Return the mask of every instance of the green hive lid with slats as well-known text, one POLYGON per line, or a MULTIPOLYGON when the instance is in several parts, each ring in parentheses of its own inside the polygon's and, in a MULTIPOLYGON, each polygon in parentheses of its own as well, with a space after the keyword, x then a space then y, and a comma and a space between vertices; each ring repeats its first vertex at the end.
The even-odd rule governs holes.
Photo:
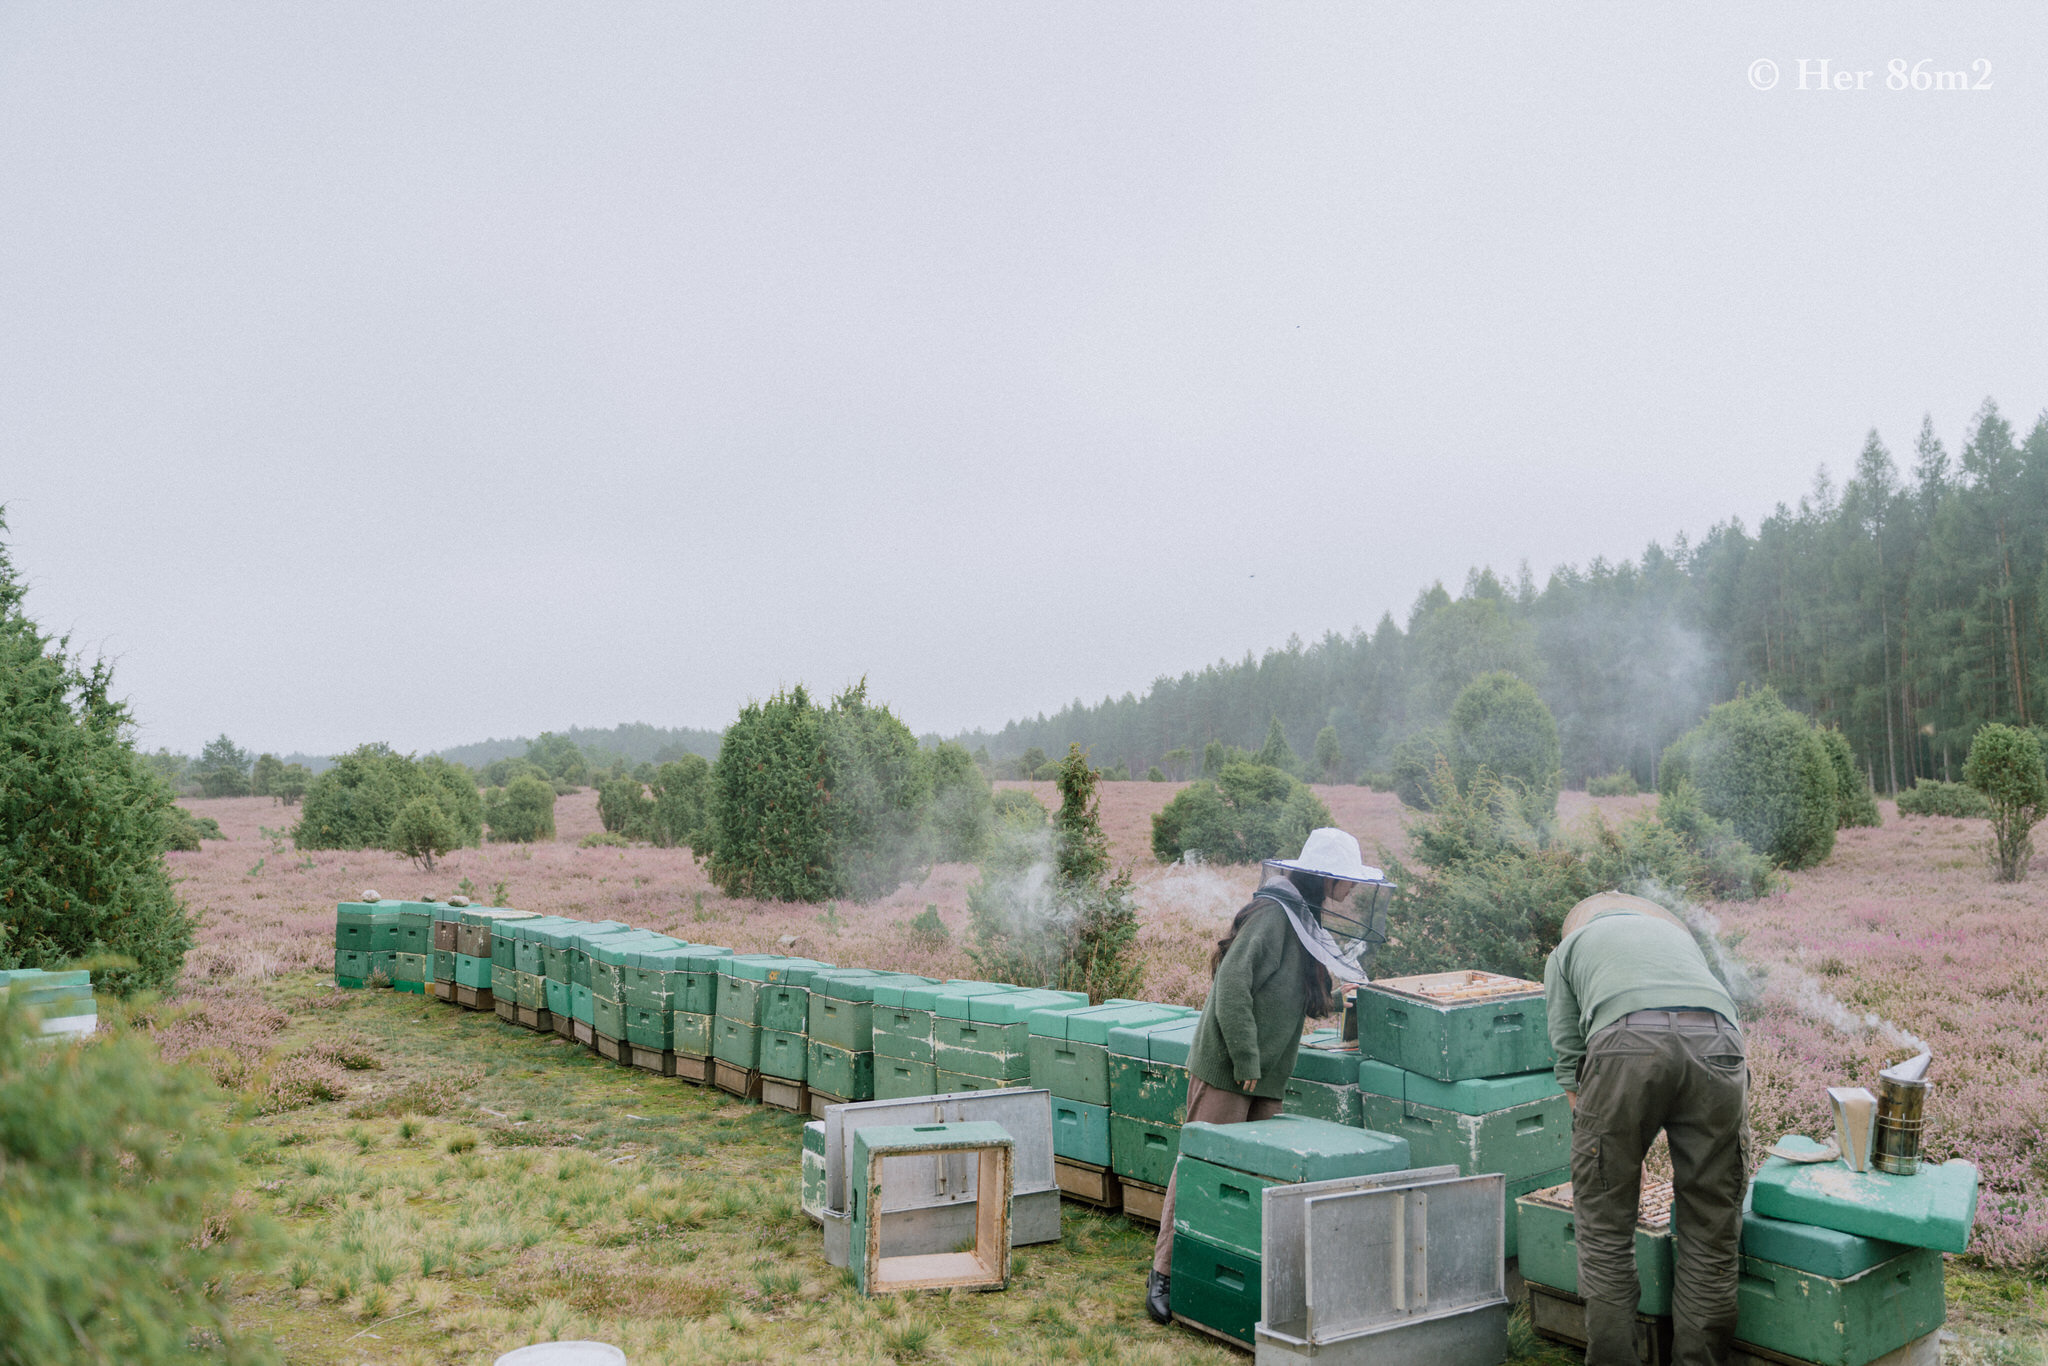
POLYGON ((699 972, 723 972, 733 955, 732 950, 727 946, 699 945, 694 944, 687 947, 683 963, 684 970, 699 972))
POLYGON ((1179 1063, 1184 1065, 1194 1028, 1199 1022, 1199 1011, 1142 1024, 1112 1026, 1107 1040, 1108 1052, 1125 1056, 1179 1063), (1163 1038, 1160 1045, 1165 1055, 1154 1052, 1153 1036, 1173 1034, 1173 1038, 1163 1038))
POLYGON ((1036 1012, 1084 1009, 1087 1005, 1085 994, 1078 1002, 1064 992, 1029 990, 1002 994, 979 996, 970 999, 968 1019, 973 1022, 995 1024, 1023 1024, 1036 1012))
POLYGON ((1339 1041, 1320 1037, 1323 1032, 1319 1031, 1317 1035, 1306 1036, 1297 1052, 1292 1078, 1341 1085, 1356 1085, 1361 1060, 1356 1048, 1337 1046, 1339 1041))
POLYGON ((633 927, 624 925, 618 922, 607 921, 589 923, 579 928, 572 937, 571 946, 587 952, 591 946, 608 939, 623 935, 632 935, 640 933, 633 927))
POLYGON ((1185 1007, 1126 1001, 1111 1001, 1101 1005, 1070 1010, 1058 1008, 1034 1010, 1028 1020, 1029 1033, 1035 1035, 1106 1046, 1110 1029, 1178 1020, 1190 1013, 1185 1007))
POLYGON ((720 972, 736 979, 766 982, 771 980, 769 975, 772 967, 790 961, 785 955, 753 953, 732 955, 725 964, 720 967, 720 972))
POLYGON ((552 937, 568 929, 578 926, 581 922, 559 916, 543 915, 529 921, 513 922, 510 928, 514 938, 520 941, 535 943, 550 947, 560 947, 552 941, 552 937))
POLYGON ((1288 1184, 1403 1170, 1409 1166, 1408 1143, 1403 1138, 1317 1119, 1283 1115, 1264 1120, 1235 1124, 1188 1123, 1179 1131, 1180 1155, 1288 1184))
POLYGON ((1445 1082, 1369 1058, 1357 1063, 1357 1082, 1362 1092, 1466 1115, 1485 1115, 1556 1095, 1562 1092, 1551 1069, 1492 1078, 1445 1082))
POLYGON ((897 1000, 877 999, 879 1003, 909 1009, 939 1011, 941 1002, 951 998, 959 999, 958 1014, 952 1018, 967 1018, 965 1000, 977 995, 1018 991, 1013 985, 965 979, 952 979, 932 985, 916 985, 904 988, 897 1000))
POLYGON ((673 940, 665 944, 642 945, 628 955, 628 965, 644 969, 667 972, 685 970, 685 960, 689 955, 692 947, 683 941, 673 940))
POLYGON ((1177 1022, 1170 1022, 1155 1030, 1148 1036, 1150 1061, 1186 1067, 1200 1021, 1198 1016, 1177 1022))
POLYGON ((585 928, 586 922, 567 917, 553 917, 546 920, 531 923, 529 931, 534 940, 545 947, 558 950, 571 947, 573 938, 585 928))
POLYGON ((429 901, 402 901, 398 906, 400 917, 407 919, 431 920, 437 903, 429 901))

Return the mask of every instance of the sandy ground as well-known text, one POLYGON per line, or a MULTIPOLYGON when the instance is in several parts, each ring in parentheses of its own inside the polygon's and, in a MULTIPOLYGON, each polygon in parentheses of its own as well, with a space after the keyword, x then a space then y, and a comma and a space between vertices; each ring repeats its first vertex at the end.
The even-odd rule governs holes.
MULTIPOLYGON (((1749 1030, 1757 1137, 1766 1144, 1786 1132, 1827 1133, 1825 1085, 1875 1083, 1875 1070, 1925 1039, 1935 1056, 1929 1147, 1936 1156, 1966 1155, 1982 1168, 1985 1192, 1975 1249, 2004 1266, 2048 1260, 2048 967, 2048 872, 2015 887, 1990 883, 1979 851, 1984 823, 1901 817, 1885 803, 1883 828, 1844 832, 1829 864, 1788 878, 1786 891, 1757 902, 1710 905, 1733 964, 1751 979, 1756 1003, 1749 1030)), ((331 971, 333 904, 371 887, 392 898, 458 894, 534 910, 624 921, 739 950, 796 952, 843 964, 882 965, 939 976, 975 975, 964 945, 965 893, 975 874, 969 865, 939 865, 926 880, 869 906, 766 903, 724 897, 685 850, 578 848, 575 841, 599 828, 592 792, 560 799, 555 843, 456 851, 429 872, 384 852, 297 854, 284 831, 297 815, 264 798, 188 801, 189 807, 219 820, 227 839, 169 857, 203 923, 186 978, 188 996, 211 999, 219 1035, 237 1029, 233 982, 297 971, 331 971), (905 927, 926 905, 935 906, 954 936, 947 947, 920 944, 905 927)), ((1181 785, 1136 782, 1104 784, 1104 821, 1116 860, 1132 865, 1144 914, 1145 997, 1199 1004, 1209 946, 1256 882, 1255 870, 1163 868, 1149 856, 1149 819, 1181 785)), ((1357 834, 1368 850, 1403 851, 1403 814, 1393 796, 1351 787, 1318 788, 1339 824, 1357 834)), ((1596 809, 1612 821, 1653 806, 1653 798, 1593 799, 1567 792, 1559 813, 1569 825, 1596 809)), ((1050 803, 1051 784, 1008 784, 1028 787, 1050 803)))

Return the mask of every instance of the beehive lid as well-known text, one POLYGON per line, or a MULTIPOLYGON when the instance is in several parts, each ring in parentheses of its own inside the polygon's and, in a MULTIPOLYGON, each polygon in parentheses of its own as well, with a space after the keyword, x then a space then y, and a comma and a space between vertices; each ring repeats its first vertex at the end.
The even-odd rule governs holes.
POLYGON ((1186 1042, 1168 1042, 1164 1045, 1170 1054, 1177 1050, 1177 1055, 1159 1060, 1185 1063, 1187 1048, 1191 1045, 1193 1028, 1199 1021, 1199 1014, 1167 1018, 1143 1024, 1111 1026, 1106 1044, 1111 1053, 1145 1059, 1154 1059, 1153 1036, 1178 1029, 1186 1032, 1186 1042))
POLYGON ((472 925, 494 924, 506 920, 538 918, 538 913, 510 908, 469 906, 460 910, 460 923, 472 925))
POLYGON ((586 927, 586 923, 568 918, 558 917, 551 922, 533 922, 530 932, 533 938, 546 947, 560 950, 569 948, 586 927))
POLYGON ((1742 1254, 1832 1279, 1846 1279, 1913 1250, 1903 1244, 1755 1214, 1746 1195, 1740 1245, 1742 1254))
MULTIPOLYGON (((1958 1158, 1939 1164, 1923 1164, 1916 1175, 1900 1176, 1872 1170, 1857 1173, 1839 1161, 1800 1164, 1772 1156, 1754 1176, 1752 1194, 1755 1212, 1770 1217, 1913 1246, 1960 1253, 1966 1249, 1979 1200, 1979 1172, 1973 1164, 1958 1158)), ((1779 1141, 1782 1146, 1818 1151, 1821 1146, 1802 1136, 1791 1135, 1779 1141)))
POLYGON ((600 938, 586 944, 586 951, 593 960, 611 966, 625 966, 632 962, 635 954, 644 949, 675 946, 668 938, 650 931, 634 931, 600 938))
MULTIPOLYGON (((1674 1197, 1672 1183, 1667 1180, 1643 1180, 1640 1186, 1639 1225, 1642 1229, 1659 1234, 1669 1231, 1670 1213, 1674 1197)), ((1517 1198, 1522 1202, 1562 1210, 1571 1210, 1573 1203, 1572 1184, 1566 1183, 1527 1193, 1517 1198)))
POLYGON ((1086 1007, 1085 996, 1078 1003, 1064 993, 1032 990, 978 996, 970 999, 968 1019, 975 1022, 994 1024, 1022 1024, 1036 1012, 1069 1011, 1086 1007))
POLYGON ((1552 1069, 1498 1077, 1446 1082, 1408 1071, 1388 1063, 1367 1058, 1358 1063, 1358 1085, 1366 1093, 1466 1115, 1482 1115, 1562 1094, 1552 1069))
POLYGON ((1283 1115, 1264 1120, 1235 1124, 1188 1123, 1180 1130, 1180 1154, 1230 1169, 1288 1184, 1403 1170, 1409 1166, 1408 1142, 1400 1137, 1311 1118, 1283 1115))
POLYGON ((399 915, 404 918, 432 919, 434 910, 438 903, 430 901, 404 901, 399 903, 399 915))
POLYGON ((825 1127, 823 1120, 808 1121, 804 1126, 802 1147, 804 1151, 822 1156, 825 1151, 826 1142, 825 1127))
POLYGON ((876 985, 874 1000, 876 1004, 905 1009, 934 1010, 939 995, 965 985, 977 985, 991 990, 998 989, 997 984, 967 984, 956 981, 944 982, 905 974, 900 979, 876 985))
POLYGON ((1445 972, 1384 979, 1366 984, 1360 988, 1443 1010, 1459 1006, 1543 995, 1542 983, 1479 970, 1458 970, 1445 972))
POLYGON ((730 947, 692 944, 688 946, 684 959, 684 970, 700 972, 722 972, 733 955, 730 947))
POLYGON ((0 972, 0 986, 17 985, 27 988, 32 987, 40 989, 61 987, 65 988, 88 987, 90 983, 90 970, 67 970, 53 971, 29 968, 0 972))
POLYGON ((873 1001, 876 987, 888 980, 890 974, 879 970, 844 968, 834 968, 814 972, 808 985, 812 994, 830 999, 857 1002, 873 1001))
POLYGON ((1359 1076, 1360 1056, 1355 1044, 1345 1045, 1335 1038, 1315 1043, 1305 1037, 1297 1053, 1292 1076, 1298 1079, 1338 1085, 1356 1085, 1359 1076))
POLYGON ((504 929, 515 939, 522 942, 547 943, 547 936, 580 923, 552 915, 541 915, 529 920, 509 922, 504 929))
POLYGON ((766 981, 777 986, 807 987, 812 977, 816 972, 834 969, 835 965, 805 958, 787 958, 770 965, 766 981))
POLYGON ((461 923, 461 915, 464 908, 438 902, 433 904, 432 914, 435 921, 440 922, 461 923))
POLYGON ((789 961, 785 955, 753 953, 732 955, 720 968, 721 972, 736 979, 766 982, 770 980, 770 971, 776 965, 789 961))
POLYGON ((1106 1046, 1111 1028, 1161 1022, 1180 1018, 1184 1011, 1182 1007, 1123 1001, 1111 1001, 1099 1006, 1065 1009, 1055 1008, 1034 1010, 1027 1019, 1030 1034, 1106 1046))
MULTIPOLYGON (((942 984, 930 992, 929 1003, 915 1008, 930 1009, 940 1016, 957 1019, 970 1019, 969 1003, 973 998, 986 995, 1015 993, 1025 989, 1010 984, 963 980, 954 980, 942 984)), ((916 998, 907 994, 904 1003, 907 1007, 913 1005, 916 998)))
POLYGON ((628 960, 630 965, 644 969, 668 972, 684 970, 692 947, 681 941, 673 941, 666 944, 638 947, 630 953, 628 960))
POLYGON ((388 900, 374 903, 360 902, 343 902, 337 904, 337 919, 349 923, 379 923, 388 922, 396 918, 403 903, 388 900))

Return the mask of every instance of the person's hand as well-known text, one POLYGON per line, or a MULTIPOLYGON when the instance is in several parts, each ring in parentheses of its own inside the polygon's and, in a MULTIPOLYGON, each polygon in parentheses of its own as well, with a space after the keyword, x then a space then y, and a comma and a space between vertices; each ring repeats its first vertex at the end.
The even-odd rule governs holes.
POLYGON ((1575 1112, 1576 1106, 1576 1091, 1568 1090, 1564 1092, 1568 1102, 1568 1109, 1575 1112))
POLYGON ((1242 1080, 1239 1084, 1241 1090, 1247 1093, 1254 1091, 1258 1083, 1258 1078, 1242 1080))

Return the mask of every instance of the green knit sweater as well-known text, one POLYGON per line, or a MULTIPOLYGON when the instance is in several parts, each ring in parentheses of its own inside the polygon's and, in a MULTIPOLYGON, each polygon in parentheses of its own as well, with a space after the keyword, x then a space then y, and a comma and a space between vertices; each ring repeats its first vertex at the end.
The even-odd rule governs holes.
POLYGON ((1578 1072, 1589 1038, 1636 1009, 1711 1010, 1736 1023, 1736 1007, 1708 966, 1699 947, 1688 932, 1658 918, 1624 911, 1599 916, 1564 939, 1546 962, 1545 977, 1549 1033, 1556 1056, 1554 1074, 1564 1091, 1578 1090, 1578 1072))
POLYGON ((1295 1062, 1306 1015, 1303 984, 1307 955, 1281 905, 1262 899, 1243 924, 1218 967, 1203 1009, 1189 1057, 1189 1074, 1216 1088, 1239 1093, 1243 1081, 1256 1080, 1251 1095, 1281 1099, 1295 1062))

